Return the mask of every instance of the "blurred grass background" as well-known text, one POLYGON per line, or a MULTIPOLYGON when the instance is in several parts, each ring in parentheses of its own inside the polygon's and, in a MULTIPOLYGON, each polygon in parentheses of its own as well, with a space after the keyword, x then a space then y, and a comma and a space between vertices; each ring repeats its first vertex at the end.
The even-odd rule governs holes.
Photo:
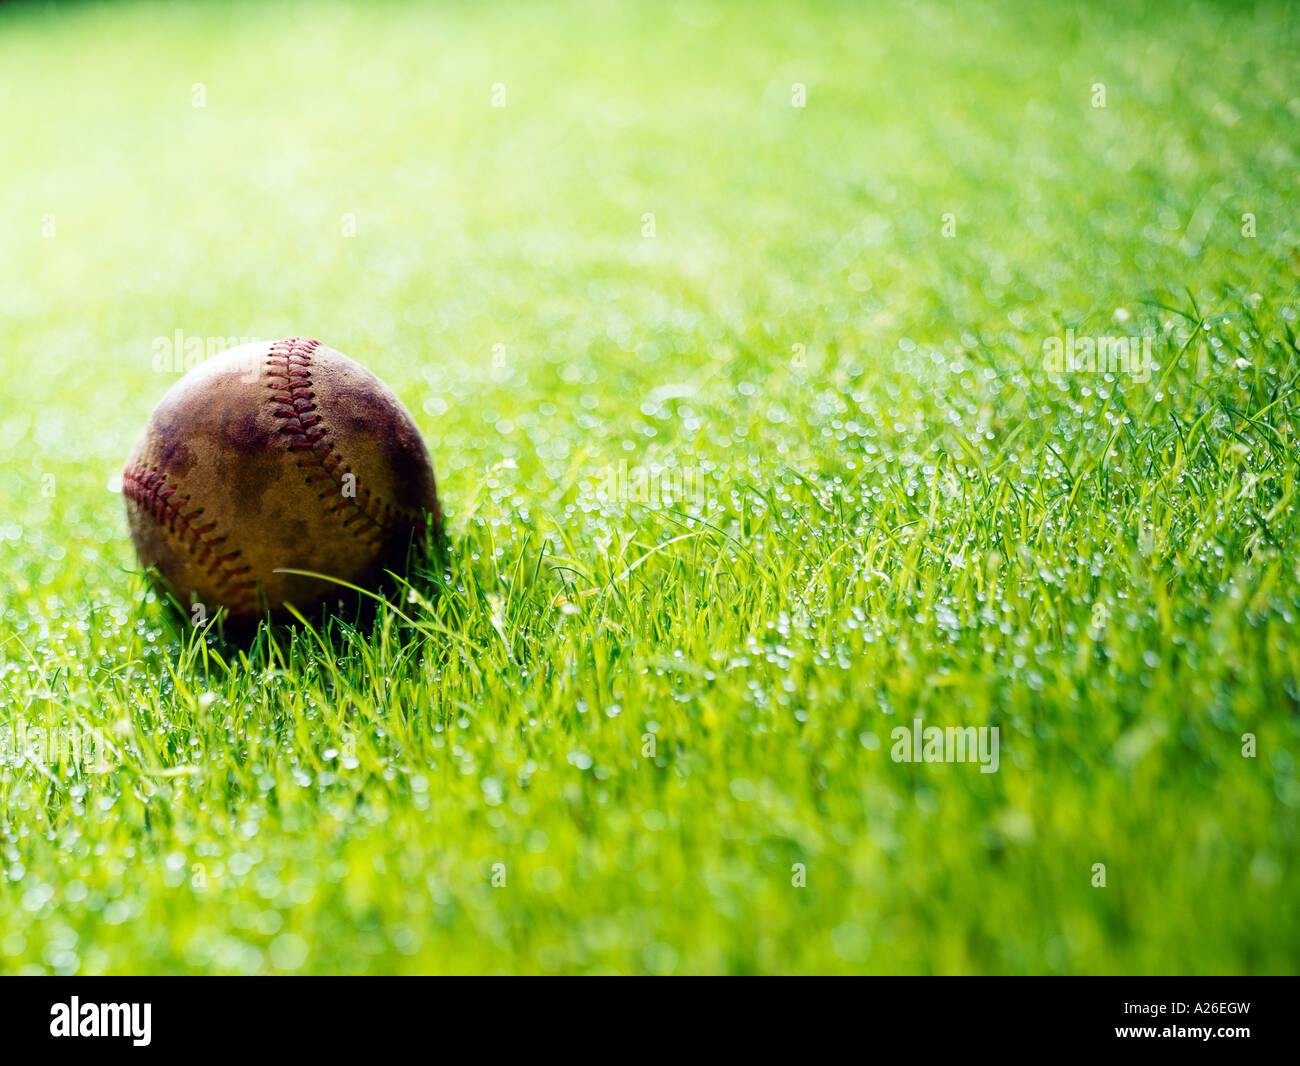
POLYGON ((1295 972, 1298 949, 1296 465, 1297 19, 1292 5, 892 5, 679 3, 665 5, 125 4, 0 7, 0 440, 6 581, 0 588, 0 727, 105 728, 127 755, 111 774, 75 765, 0 767, 0 967, 7 971, 1295 972), (429 437, 455 545, 439 595, 361 635, 338 629, 248 653, 171 634, 138 577, 112 480, 146 414, 177 375, 154 370, 155 339, 316 335, 392 383, 429 437), (892 763, 889 730, 917 714, 937 724, 1000 726, 1002 769, 892 763), (1045 373, 1042 343, 1063 333, 1156 335, 1153 379, 1045 373), (620 462, 702 475, 710 496, 701 506, 623 506, 600 488, 620 462))

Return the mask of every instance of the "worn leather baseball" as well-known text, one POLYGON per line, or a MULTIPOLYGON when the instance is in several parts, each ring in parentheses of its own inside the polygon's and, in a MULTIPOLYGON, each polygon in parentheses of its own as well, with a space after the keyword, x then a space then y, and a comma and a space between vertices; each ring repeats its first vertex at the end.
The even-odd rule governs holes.
POLYGON ((286 603, 306 612, 347 594, 337 583, 279 571, 304 569, 366 588, 376 587, 385 569, 401 571, 413 542, 422 544, 427 523, 440 535, 441 515, 429 452, 409 412, 385 384, 353 360, 315 340, 293 337, 276 342, 255 342, 230 349, 192 369, 172 387, 154 409, 127 462, 122 481, 129 527, 141 561, 158 573, 185 610, 200 602, 208 618, 224 607, 231 622, 248 623, 267 613, 284 619, 286 603))

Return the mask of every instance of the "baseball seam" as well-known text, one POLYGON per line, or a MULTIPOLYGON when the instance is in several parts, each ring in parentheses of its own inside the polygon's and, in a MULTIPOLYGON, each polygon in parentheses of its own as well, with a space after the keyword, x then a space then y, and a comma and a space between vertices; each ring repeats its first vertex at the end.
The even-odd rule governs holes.
POLYGON ((344 476, 352 471, 328 439, 329 431, 316 404, 312 376, 312 354, 320 342, 309 338, 289 337, 272 345, 266 358, 274 417, 284 420, 280 432, 289 438, 288 449, 301 453, 297 465, 308 470, 305 482, 310 486, 329 481, 339 489, 339 500, 329 509, 340 517, 344 528, 363 541, 377 542, 397 524, 416 528, 417 517, 378 499, 363 484, 354 497, 343 493, 344 476))
POLYGON ((240 557, 242 550, 216 553, 229 537, 225 534, 213 535, 217 527, 216 521, 198 522, 205 508, 182 509, 191 500, 189 496, 177 496, 178 491, 157 468, 136 462, 123 473, 123 493, 182 543, 216 583, 214 591, 232 613, 239 613, 254 603, 256 592, 256 581, 248 576, 253 568, 248 565, 227 565, 240 557))

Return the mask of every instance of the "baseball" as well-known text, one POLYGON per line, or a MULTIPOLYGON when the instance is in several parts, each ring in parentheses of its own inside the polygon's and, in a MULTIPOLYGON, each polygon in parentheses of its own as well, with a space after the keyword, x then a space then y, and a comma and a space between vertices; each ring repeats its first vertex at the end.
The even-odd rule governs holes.
POLYGON ((374 589, 386 570, 400 571, 429 523, 440 534, 441 515, 429 452, 412 417, 386 384, 353 360, 315 340, 293 337, 233 347, 192 369, 171 388, 153 410, 125 465, 123 491, 130 531, 141 562, 159 576, 178 603, 199 621, 223 609, 231 622, 249 623, 266 614, 283 620, 289 603, 304 613, 348 594, 338 583, 284 571, 307 571, 374 589))

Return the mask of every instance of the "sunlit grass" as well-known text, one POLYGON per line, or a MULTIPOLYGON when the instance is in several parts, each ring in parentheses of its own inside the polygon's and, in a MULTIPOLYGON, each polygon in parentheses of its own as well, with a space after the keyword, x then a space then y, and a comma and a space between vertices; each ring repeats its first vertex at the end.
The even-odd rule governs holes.
POLYGON ((62 742, 101 737, 106 760, 0 767, 0 970, 70 972, 1282 972, 1300 958, 1297 512, 1296 19, 1286 5, 1193 5, 1173 20, 1114 8, 780 5, 681 3, 672 7, 528 5, 516 9, 191 5, 0 9, 0 284, 3 451, 0 728, 62 742), (450 553, 358 632, 341 622, 263 634, 247 647, 179 627, 144 592, 111 483, 149 409, 177 375, 155 371, 153 343, 178 331, 198 337, 317 335, 392 383, 427 434, 449 517, 450 553), (891 729, 924 721, 1000 728, 1001 768, 893 762, 891 729), (1151 336, 1155 370, 1146 374, 1047 373, 1044 342, 1076 336, 1151 336), (621 468, 664 471, 685 498, 620 501, 608 489, 621 468))

